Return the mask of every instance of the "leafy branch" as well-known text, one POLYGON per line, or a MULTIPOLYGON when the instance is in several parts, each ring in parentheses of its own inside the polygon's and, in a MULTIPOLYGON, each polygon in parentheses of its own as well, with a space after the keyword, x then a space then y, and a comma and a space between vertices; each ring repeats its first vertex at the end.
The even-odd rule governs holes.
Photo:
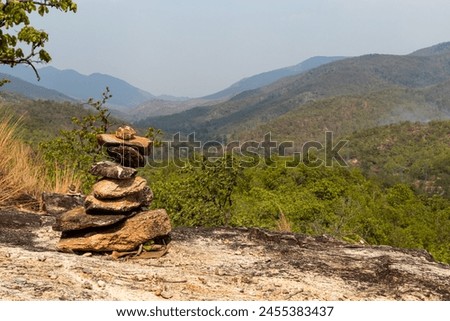
POLYGON ((50 55, 44 48, 45 44, 48 40, 48 35, 45 31, 36 29, 31 25, 29 17, 32 13, 37 11, 40 16, 46 15, 53 8, 65 12, 77 12, 77 5, 71 0, 45 0, 41 1, 21 0, 8 0, 4 2, 0 2, 0 64, 4 64, 13 67, 19 64, 25 64, 30 66, 33 70, 38 80, 41 79, 35 65, 37 63, 48 63, 51 59, 50 55), (26 54, 23 48, 29 46, 29 50, 26 54), (21 27, 18 31, 16 27, 21 27))

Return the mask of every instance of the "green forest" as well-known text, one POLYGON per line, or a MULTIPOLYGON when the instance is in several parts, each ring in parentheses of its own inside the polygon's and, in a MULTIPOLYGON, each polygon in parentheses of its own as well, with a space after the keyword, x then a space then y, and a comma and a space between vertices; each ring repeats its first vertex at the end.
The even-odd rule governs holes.
POLYGON ((144 168, 141 173, 148 179, 156 197, 152 205, 156 208, 165 208, 170 213, 172 221, 176 226, 233 226, 256 227, 314 235, 326 234, 350 242, 391 245, 397 247, 427 249, 437 260, 450 263, 450 199, 441 196, 416 193, 410 184, 403 183, 387 184, 380 179, 368 178, 357 168, 325 167, 313 168, 304 163, 295 168, 284 168, 285 160, 277 159, 271 166, 261 165, 250 168, 231 167, 225 165, 234 161, 236 166, 240 159, 228 158, 212 164, 204 160, 201 167, 178 168, 174 166, 160 169, 144 168))

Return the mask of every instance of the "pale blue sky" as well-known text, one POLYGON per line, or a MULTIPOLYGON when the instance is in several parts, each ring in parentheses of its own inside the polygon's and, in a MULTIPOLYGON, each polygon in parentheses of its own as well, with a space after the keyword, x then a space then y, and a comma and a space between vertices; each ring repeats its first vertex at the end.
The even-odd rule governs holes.
POLYGON ((51 65, 61 69, 74 69, 84 74, 99 72, 116 76, 156 95, 165 94, 196 97, 206 95, 223 89, 242 78, 266 71, 296 64, 312 56, 321 55, 333 56, 337 55, 354 56, 369 53, 382 53, 403 54, 441 42, 450 41, 450 0, 205 0, 75 0, 78 5, 78 13, 52 13, 43 19, 36 18, 36 23, 51 34, 47 47, 53 58, 51 65))

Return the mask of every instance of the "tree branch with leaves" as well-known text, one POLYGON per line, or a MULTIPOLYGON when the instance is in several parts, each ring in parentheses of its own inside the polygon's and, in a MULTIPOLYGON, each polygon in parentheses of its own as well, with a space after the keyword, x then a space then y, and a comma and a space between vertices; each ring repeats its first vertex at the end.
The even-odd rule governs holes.
POLYGON ((44 30, 39 30, 32 26, 29 18, 32 13, 36 12, 41 16, 48 14, 52 8, 65 12, 77 12, 77 5, 71 0, 43 0, 39 1, 23 0, 0 0, 0 64, 4 64, 13 67, 19 64, 25 64, 30 66, 34 71, 39 81, 39 74, 35 66, 38 63, 47 63, 51 61, 51 56, 44 48, 45 44, 48 40, 48 35, 44 30))

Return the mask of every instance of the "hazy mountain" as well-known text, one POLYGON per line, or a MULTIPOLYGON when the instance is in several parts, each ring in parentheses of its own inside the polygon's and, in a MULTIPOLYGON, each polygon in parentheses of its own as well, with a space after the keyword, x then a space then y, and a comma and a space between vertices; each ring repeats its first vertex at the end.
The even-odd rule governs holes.
POLYGON ((59 92, 55 90, 49 89, 39 86, 33 84, 16 77, 14 77, 8 74, 0 73, 0 79, 8 79, 10 82, 0 87, 0 92, 7 92, 16 93, 30 99, 39 99, 59 101, 74 101, 74 99, 59 92))
MULTIPOLYGON (((168 116, 149 118, 137 124, 161 128, 166 132, 179 132, 189 133, 194 131, 205 138, 239 137, 241 133, 248 133, 293 110, 298 110, 296 117, 308 116, 311 111, 316 109, 321 100, 332 99, 324 105, 333 105, 337 108, 319 108, 321 113, 328 114, 328 118, 332 121, 337 112, 345 112, 345 108, 338 108, 341 103, 337 97, 343 96, 356 97, 364 97, 372 93, 382 92, 383 100, 400 114, 402 109, 402 98, 407 99, 407 106, 413 104, 407 94, 395 94, 401 97, 396 104, 389 103, 396 100, 389 97, 390 89, 394 95, 397 89, 410 90, 418 90, 433 86, 445 88, 450 79, 450 52, 446 48, 449 44, 440 44, 418 54, 404 55, 368 55, 336 61, 308 71, 299 75, 283 78, 268 86, 241 93, 227 101, 213 106, 197 107, 181 113, 168 116), (427 51, 431 55, 425 55, 427 51)), ((365 110, 367 117, 377 118, 377 108, 365 110)), ((419 102, 427 97, 426 92, 414 93, 419 102)), ((265 127, 271 131, 283 130, 273 124, 265 127)), ((439 112, 434 113, 430 111, 429 120, 439 116, 439 112)), ((437 103, 432 96, 430 106, 437 103)), ((286 122, 280 122, 279 126, 284 126, 286 122)), ((324 125, 318 123, 321 131, 324 125)), ((384 119, 384 123, 389 123, 389 119, 384 119)), ((358 122, 349 118, 350 122, 358 122)), ((372 106, 387 106, 376 104, 372 106)))
POLYGON ((38 81, 32 69, 26 66, 19 65, 13 68, 5 67, 1 67, 0 71, 4 72, 33 84, 58 91, 74 99, 85 101, 90 98, 99 99, 107 86, 108 86, 113 96, 109 101, 110 105, 121 110, 127 110, 153 98, 153 95, 145 91, 131 85, 125 81, 109 75, 95 73, 88 76, 79 73, 73 70, 62 70, 52 67, 45 67, 38 70, 42 80, 38 81))
POLYGON ((296 65, 278 69, 262 73, 249 77, 243 79, 233 84, 227 88, 214 94, 203 97, 205 99, 209 99, 213 100, 220 99, 229 98, 245 91, 254 89, 268 85, 282 78, 299 74, 328 63, 346 58, 344 57, 332 57, 316 56, 308 59, 296 65))
POLYGON ((191 98, 193 99, 182 100, 178 100, 170 99, 172 100, 162 99, 153 99, 145 102, 134 108, 127 113, 126 118, 132 120, 137 120, 144 119, 148 117, 156 117, 160 116, 169 115, 182 112, 186 110, 201 106, 209 105, 223 101, 224 100, 212 100, 200 98, 191 98))
POLYGON ((328 63, 339 60, 345 57, 326 57, 318 56, 306 60, 294 66, 273 70, 242 79, 229 87, 223 90, 213 94, 199 98, 185 99, 168 96, 158 96, 157 99, 153 99, 143 103, 129 112, 128 118, 136 120, 143 119, 147 117, 152 117, 169 115, 182 112, 196 107, 213 105, 227 100, 236 95, 246 91, 262 87, 270 84, 284 77, 295 75, 299 74, 328 63))
POLYGON ((449 54, 450 52, 450 42, 446 42, 442 43, 425 48, 417 50, 410 54, 410 55, 419 56, 427 56, 436 55, 449 54))
POLYGON ((342 137, 352 134, 353 132, 390 124, 394 124, 406 121, 415 122, 425 122, 438 119, 450 119, 450 81, 446 83, 419 89, 395 88, 355 95, 342 95, 311 101, 267 122, 250 129, 243 128, 239 132, 242 139, 261 138, 268 132, 272 132, 273 138, 281 141, 285 140, 298 142, 300 147, 304 141, 313 140, 324 141, 324 131, 332 131, 335 137, 342 137))

